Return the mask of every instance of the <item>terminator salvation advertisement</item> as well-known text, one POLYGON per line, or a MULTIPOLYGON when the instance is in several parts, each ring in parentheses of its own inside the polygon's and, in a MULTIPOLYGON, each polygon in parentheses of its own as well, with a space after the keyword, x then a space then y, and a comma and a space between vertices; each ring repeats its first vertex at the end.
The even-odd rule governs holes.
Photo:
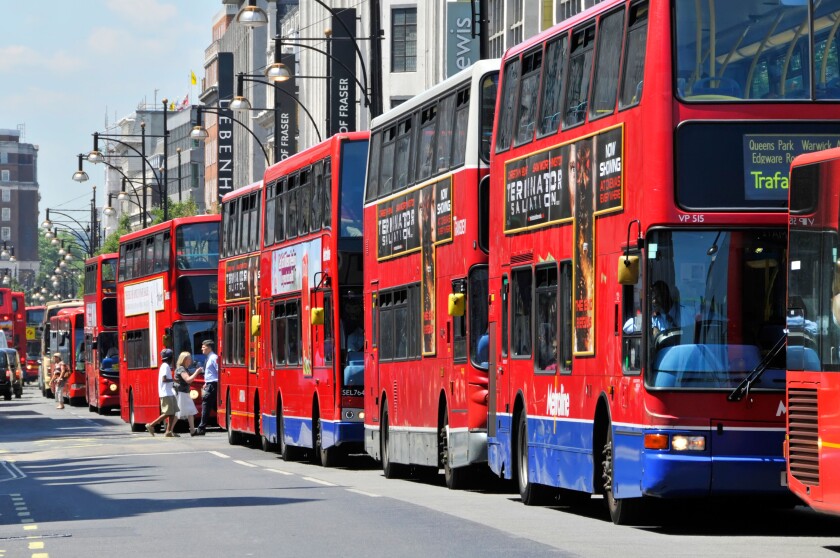
POLYGON ((450 240, 452 235, 451 190, 451 176, 438 182, 416 189, 377 205, 377 227, 379 232, 378 251, 378 259, 382 260, 421 248, 420 227, 421 219, 424 219, 431 229, 436 232, 434 241, 450 240), (421 216, 421 198, 426 204, 421 216), (433 206, 435 218, 432 222, 430 210, 433 206))
POLYGON ((435 284, 436 277, 435 254, 435 245, 452 240, 452 180, 450 176, 439 181, 411 191, 377 205, 377 225, 379 233, 378 250, 379 261, 421 250, 422 282, 422 351, 424 355, 435 354, 436 295, 435 284))
POLYGON ((252 292, 256 292, 259 266, 259 256, 251 256, 225 262, 225 298, 226 302, 230 302, 250 298, 252 292))
POLYGON ((594 355, 595 282, 595 219, 597 215, 622 209, 623 205, 623 125, 616 127, 509 162, 506 166, 505 213, 505 232, 509 234, 565 222, 573 222, 574 286, 573 319, 575 332, 574 351, 576 355, 594 355))

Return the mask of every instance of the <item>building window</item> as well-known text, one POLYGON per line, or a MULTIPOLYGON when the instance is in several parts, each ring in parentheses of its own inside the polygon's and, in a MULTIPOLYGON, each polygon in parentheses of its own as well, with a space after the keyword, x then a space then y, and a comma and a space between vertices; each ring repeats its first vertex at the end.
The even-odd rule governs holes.
POLYGON ((504 52, 504 21, 503 4, 502 0, 489 0, 488 13, 489 13, 488 24, 489 40, 488 40, 490 55, 493 58, 500 58, 504 52))
POLYGON ((6 241, 11 240, 11 228, 9 227, 3 227, 1 228, 0 229, 0 241, 6 241))
MULTIPOLYGON (((2 194, 2 202, 10 202, 11 200, 11 189, 7 188, 3 188, 1 189, 0 190, 0 194, 2 194)), ((3 172, 7 172, 9 171, 5 171, 3 172)))
POLYGON ((392 72, 416 72, 416 55, 417 51, 416 38, 416 16, 417 12, 416 8, 401 8, 392 10, 392 72))
POLYGON ((0 179, 4 182, 8 182, 11 180, 10 177, 10 170, 4 170, 0 171, 0 179))
POLYGON ((515 45, 521 43, 524 37, 524 21, 522 0, 515 0, 512 6, 510 30, 511 45, 515 45))
POLYGON ((10 221, 11 219, 11 209, 9 208, 4 208, 6 207, 2 208, 2 215, 0 218, 0 220, 5 221, 10 221))

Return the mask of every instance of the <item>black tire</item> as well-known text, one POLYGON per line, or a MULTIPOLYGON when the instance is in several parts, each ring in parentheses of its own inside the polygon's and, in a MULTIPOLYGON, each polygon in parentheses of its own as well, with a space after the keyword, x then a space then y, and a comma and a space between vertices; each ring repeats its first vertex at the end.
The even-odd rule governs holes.
POLYGON ((558 491, 547 486, 530 482, 529 476, 527 417, 524 411, 518 416, 514 464, 514 471, 517 482, 522 503, 529 506, 549 504, 558 491))
POLYGON ((130 393, 129 398, 129 425, 132 432, 141 432, 145 430, 145 424, 139 424, 136 422, 135 413, 133 402, 133 393, 130 393))
POLYGON ((227 435, 229 445, 237 445, 241 444, 241 434, 233 429, 231 425, 232 420, 231 417, 231 412, 230 397, 228 392, 226 399, 226 421, 225 419, 227 435))
POLYGON ((313 464, 319 464, 323 467, 334 467, 338 461, 337 456, 337 448, 334 446, 326 449, 322 447, 322 426, 319 415, 316 412, 313 416, 313 453, 312 460, 313 464))
POLYGON ((282 401, 278 399, 277 412, 278 451, 281 457, 284 461, 293 461, 298 455, 294 448, 285 442, 284 421, 282 407, 282 401))
POLYGON ((380 423, 380 455, 384 476, 389 479, 401 478, 404 475, 405 467, 399 464, 393 463, 390 458, 389 429, 388 413, 386 409, 382 414, 382 419, 380 423))
POLYGON ((444 407, 443 414, 443 423, 440 429, 439 436, 439 458, 444 472, 446 487, 452 490, 459 490, 466 487, 469 477, 469 467, 464 467, 454 468, 450 466, 451 457, 448 422, 448 412, 444 407))
POLYGON ((619 499, 614 497, 613 488, 614 471, 613 450, 613 438, 611 425, 607 424, 606 441, 602 454, 602 476, 604 497, 612 522, 617 525, 636 525, 645 518, 645 498, 639 498, 619 499))

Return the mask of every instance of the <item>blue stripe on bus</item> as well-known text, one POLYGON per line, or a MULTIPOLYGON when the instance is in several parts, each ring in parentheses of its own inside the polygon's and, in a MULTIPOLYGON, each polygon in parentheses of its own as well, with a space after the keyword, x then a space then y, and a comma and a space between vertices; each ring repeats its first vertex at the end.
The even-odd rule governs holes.
MULTIPOLYGON (((613 429, 615 469, 614 489, 617 497, 628 498, 644 495, 662 497, 697 497, 745 494, 782 495, 788 491, 781 484, 781 473, 786 469, 782 453, 783 431, 771 429, 724 429, 722 434, 710 429, 656 429, 622 425, 613 429), (706 451, 644 450, 644 435, 652 433, 698 435, 706 435, 706 451)), ((600 485, 601 479, 593 479, 592 423, 542 418, 528 418, 530 479, 536 483, 593 492, 593 483, 600 485)), ((488 464, 497 475, 511 478, 513 460, 511 415, 497 415, 497 435, 488 439, 488 464)), ((597 451, 600 460, 600 447, 597 451)))
MULTIPOLYGON (((364 424, 360 422, 322 421, 323 432, 322 437, 322 448, 328 448, 336 445, 356 443, 361 444, 364 440, 364 424)), ((284 417, 284 431, 287 444, 297 447, 312 448, 312 419, 299 417, 284 417)), ((273 443, 278 443, 278 434, 277 417, 274 415, 262 414, 262 433, 273 443)))

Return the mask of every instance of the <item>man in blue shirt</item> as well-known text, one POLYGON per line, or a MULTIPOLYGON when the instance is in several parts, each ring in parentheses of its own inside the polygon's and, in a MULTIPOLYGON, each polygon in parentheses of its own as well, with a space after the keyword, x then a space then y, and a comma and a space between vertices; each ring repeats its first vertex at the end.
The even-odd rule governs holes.
POLYGON ((201 420, 196 429, 196 435, 204 435, 210 418, 211 410, 215 412, 217 409, 217 397, 219 373, 218 368, 217 356, 214 351, 215 343, 211 340, 206 340, 202 342, 202 352, 206 358, 205 366, 203 370, 204 374, 204 385, 202 399, 201 420))
POLYGON ((658 280, 653 283, 651 290, 651 300, 653 339, 660 333, 678 327, 677 322, 672 313, 672 307, 673 305, 668 286, 664 281, 658 280))

